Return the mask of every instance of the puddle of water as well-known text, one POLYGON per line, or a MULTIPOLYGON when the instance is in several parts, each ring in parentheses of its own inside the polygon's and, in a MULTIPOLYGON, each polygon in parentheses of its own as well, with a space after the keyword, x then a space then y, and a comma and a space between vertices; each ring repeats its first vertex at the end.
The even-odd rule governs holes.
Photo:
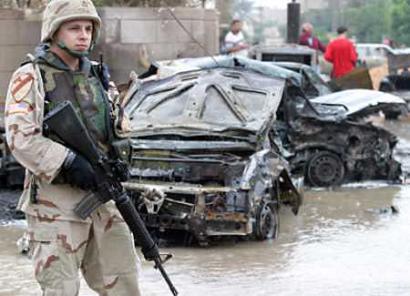
MULTIPOLYGON (((261 242, 244 241, 236 244, 228 243, 208 248, 171 248, 162 250, 172 252, 175 256, 165 267, 181 295, 234 295, 243 296, 254 295, 307 296, 350 295, 354 296, 371 295, 407 295, 410 288, 410 279, 407 272, 410 259, 410 243, 408 239, 410 219, 410 187, 383 187, 370 189, 345 187, 332 191, 312 191, 306 193, 305 202, 300 215, 296 217, 286 210, 282 210, 280 236, 278 240, 261 242), (392 215, 389 209, 393 202, 400 210, 400 215, 392 215)), ((17 253, 15 242, 24 229, 21 225, 0 226, 0 249, 2 253, 0 260, 0 295, 39 295, 40 291, 33 278, 30 261, 17 253)), ((170 295, 166 285, 158 273, 149 262, 144 262, 142 270, 141 284, 144 295, 170 295)), ((96 294, 88 289, 83 281, 80 295, 91 296, 96 294)))

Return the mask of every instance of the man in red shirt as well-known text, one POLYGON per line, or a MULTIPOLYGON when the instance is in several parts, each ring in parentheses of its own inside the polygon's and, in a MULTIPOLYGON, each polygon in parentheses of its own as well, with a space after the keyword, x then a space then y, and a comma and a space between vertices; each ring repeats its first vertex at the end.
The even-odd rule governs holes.
POLYGON ((355 48, 353 44, 347 37, 347 27, 342 26, 337 29, 338 37, 329 43, 326 50, 324 57, 327 61, 333 64, 333 69, 331 75, 332 78, 337 78, 347 74, 354 69, 357 59, 357 54, 355 48))

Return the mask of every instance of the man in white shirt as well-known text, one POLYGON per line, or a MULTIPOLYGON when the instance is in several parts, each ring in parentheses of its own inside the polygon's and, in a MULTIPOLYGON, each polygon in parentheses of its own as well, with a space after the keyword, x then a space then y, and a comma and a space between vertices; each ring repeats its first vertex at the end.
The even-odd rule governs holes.
POLYGON ((249 46, 245 41, 244 36, 241 30, 242 30, 242 21, 237 19, 234 19, 231 24, 231 29, 225 37, 224 43, 226 52, 230 55, 233 56, 242 56, 247 57, 248 55, 248 50, 249 46))

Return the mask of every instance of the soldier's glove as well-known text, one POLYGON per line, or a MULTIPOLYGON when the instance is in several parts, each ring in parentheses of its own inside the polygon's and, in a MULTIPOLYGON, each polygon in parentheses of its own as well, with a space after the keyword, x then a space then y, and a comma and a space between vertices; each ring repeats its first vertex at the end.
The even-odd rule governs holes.
POLYGON ((128 167, 125 162, 124 162, 120 160, 115 160, 110 162, 112 171, 119 181, 123 182, 127 181, 130 177, 130 173, 129 172, 128 167))
POLYGON ((96 188, 97 183, 94 170, 89 162, 85 158, 80 155, 74 153, 74 152, 70 151, 65 160, 63 164, 62 170, 64 174, 65 180, 71 185, 79 188, 85 190, 91 190, 96 188))

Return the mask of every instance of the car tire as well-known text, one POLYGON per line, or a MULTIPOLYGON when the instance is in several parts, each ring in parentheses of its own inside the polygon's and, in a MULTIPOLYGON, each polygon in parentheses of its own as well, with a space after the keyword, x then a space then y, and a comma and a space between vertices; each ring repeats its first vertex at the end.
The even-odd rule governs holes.
POLYGON ((278 210, 276 206, 271 203, 262 202, 257 209, 255 222, 254 229, 254 235, 257 240, 261 240, 274 239, 278 237, 279 231, 279 219, 278 210))
POLYGON ((307 163, 306 170, 305 168, 307 182, 312 186, 317 187, 327 187, 340 185, 344 179, 345 175, 345 168, 343 162, 340 157, 336 154, 332 152, 324 151, 320 151, 311 156, 307 163))

